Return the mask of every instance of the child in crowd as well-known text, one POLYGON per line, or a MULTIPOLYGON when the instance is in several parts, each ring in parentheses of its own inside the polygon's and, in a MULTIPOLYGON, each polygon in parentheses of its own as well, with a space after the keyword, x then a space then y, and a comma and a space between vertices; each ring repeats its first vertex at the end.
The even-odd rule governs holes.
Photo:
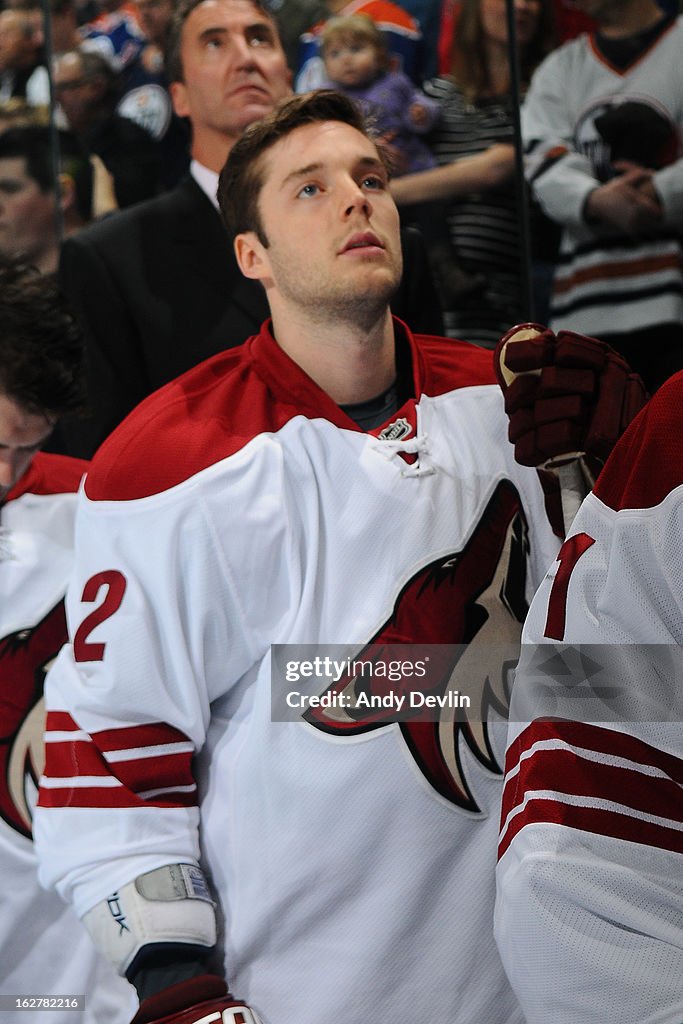
POLYGON ((383 33, 367 15, 356 14, 330 19, 322 32, 322 53, 329 87, 337 89, 356 101, 372 120, 378 133, 396 152, 395 175, 433 168, 437 161, 421 137, 431 130, 440 115, 439 103, 426 97, 402 71, 393 70, 383 33))

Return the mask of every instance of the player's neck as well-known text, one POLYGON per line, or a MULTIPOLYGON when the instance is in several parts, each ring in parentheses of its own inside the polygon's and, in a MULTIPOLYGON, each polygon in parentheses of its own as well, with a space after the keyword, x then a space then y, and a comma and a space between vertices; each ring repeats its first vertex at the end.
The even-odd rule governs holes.
POLYGON ((615 5, 601 18, 598 30, 605 38, 614 39, 627 38, 654 26, 663 16, 663 12, 655 0, 625 0, 621 5, 615 5))
POLYGON ((273 310, 273 325, 275 336, 282 349, 338 404, 355 404, 374 398, 391 386, 396 376, 395 342, 391 314, 387 307, 370 326, 339 321, 314 322, 301 315, 284 320, 273 310))

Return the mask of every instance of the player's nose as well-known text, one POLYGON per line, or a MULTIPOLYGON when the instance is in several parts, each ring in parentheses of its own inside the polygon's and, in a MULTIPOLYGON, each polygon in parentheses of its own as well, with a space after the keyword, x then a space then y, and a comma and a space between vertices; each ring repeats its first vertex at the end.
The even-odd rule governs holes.
POLYGON ((349 178, 344 184, 343 189, 342 204, 344 216, 348 216, 355 212, 362 212, 369 216, 372 210, 371 202, 368 195, 353 178, 349 178))

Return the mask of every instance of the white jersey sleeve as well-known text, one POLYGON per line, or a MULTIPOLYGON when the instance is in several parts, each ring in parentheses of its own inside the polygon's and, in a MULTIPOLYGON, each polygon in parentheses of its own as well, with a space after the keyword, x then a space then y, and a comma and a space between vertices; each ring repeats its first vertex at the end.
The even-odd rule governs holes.
POLYGON ((572 532, 533 601, 525 629, 524 655, 513 692, 512 719, 509 737, 499 851, 496 935, 504 964, 530 1024, 552 1020, 562 1024, 618 1019, 629 1024, 679 1024, 683 1017, 683 741, 682 721, 683 563, 680 540, 683 535, 683 375, 676 375, 659 391, 624 436, 575 521, 572 532), (553 706, 536 704, 543 672, 552 692, 553 706), (531 721, 535 704, 544 717, 531 721))
MULTIPOLYGON (((64 649, 46 681, 48 758, 37 819, 36 842, 42 852, 41 881, 58 889, 82 917, 94 904, 137 875, 168 863, 198 863, 198 789, 192 771, 192 757, 204 744, 211 703, 226 692, 254 660, 256 640, 244 620, 239 594, 248 567, 260 576, 248 537, 243 538, 242 578, 235 579, 206 511, 213 494, 210 484, 203 487, 201 499, 192 500, 193 479, 163 493, 125 501, 98 501, 82 495, 76 525, 77 561, 66 602, 71 644, 64 649), (90 871, 75 885, 71 866, 81 862, 83 830, 92 836, 90 871), (155 831, 154 856, 145 851, 145 823, 155 831), (112 849, 126 849, 125 860, 112 859, 112 849), (53 819, 59 823, 59 842, 53 832, 53 819), (71 829, 65 828, 63 815, 71 820, 71 829)), ((264 602, 263 626, 268 627, 267 609, 277 608, 277 579, 272 565, 270 602, 264 602)))

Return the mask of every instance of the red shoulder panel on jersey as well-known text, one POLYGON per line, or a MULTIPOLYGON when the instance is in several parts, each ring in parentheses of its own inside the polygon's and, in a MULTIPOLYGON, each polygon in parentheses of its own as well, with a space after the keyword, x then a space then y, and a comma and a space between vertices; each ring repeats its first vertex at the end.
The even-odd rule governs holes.
MULTIPOLYGON (((323 418, 347 431, 361 430, 318 385, 274 341, 268 321, 259 334, 237 348, 221 353, 200 364, 146 399, 121 424, 95 455, 86 483, 86 493, 91 500, 127 500, 150 496, 176 485, 238 451, 259 434, 280 431, 293 417, 323 418)), ((473 346, 445 339, 413 336, 400 321, 395 321, 397 336, 410 346, 415 396, 436 395, 470 385, 495 383, 491 353, 473 346)))
POLYGON ((683 371, 668 380, 655 394, 629 427, 612 453, 595 486, 594 493, 603 503, 616 511, 625 509, 654 508, 664 500, 671 491, 683 483, 683 371))
POLYGON ((418 342, 426 357, 426 367, 421 392, 431 397, 469 386, 492 385, 498 386, 495 374, 493 360, 493 352, 476 345, 451 339, 418 335, 418 342))
POLYGON ((77 492, 81 480, 88 467, 88 463, 83 460, 55 454, 38 452, 33 459, 28 469, 15 485, 9 493, 6 500, 10 501, 28 493, 43 495, 77 492))
POLYGON ((499 857, 503 855, 518 832, 529 824, 554 823, 590 832, 683 853, 683 802, 680 797, 683 780, 683 760, 631 736, 598 726, 566 721, 537 721, 526 728, 509 748, 506 759, 506 779, 502 803, 499 857))

